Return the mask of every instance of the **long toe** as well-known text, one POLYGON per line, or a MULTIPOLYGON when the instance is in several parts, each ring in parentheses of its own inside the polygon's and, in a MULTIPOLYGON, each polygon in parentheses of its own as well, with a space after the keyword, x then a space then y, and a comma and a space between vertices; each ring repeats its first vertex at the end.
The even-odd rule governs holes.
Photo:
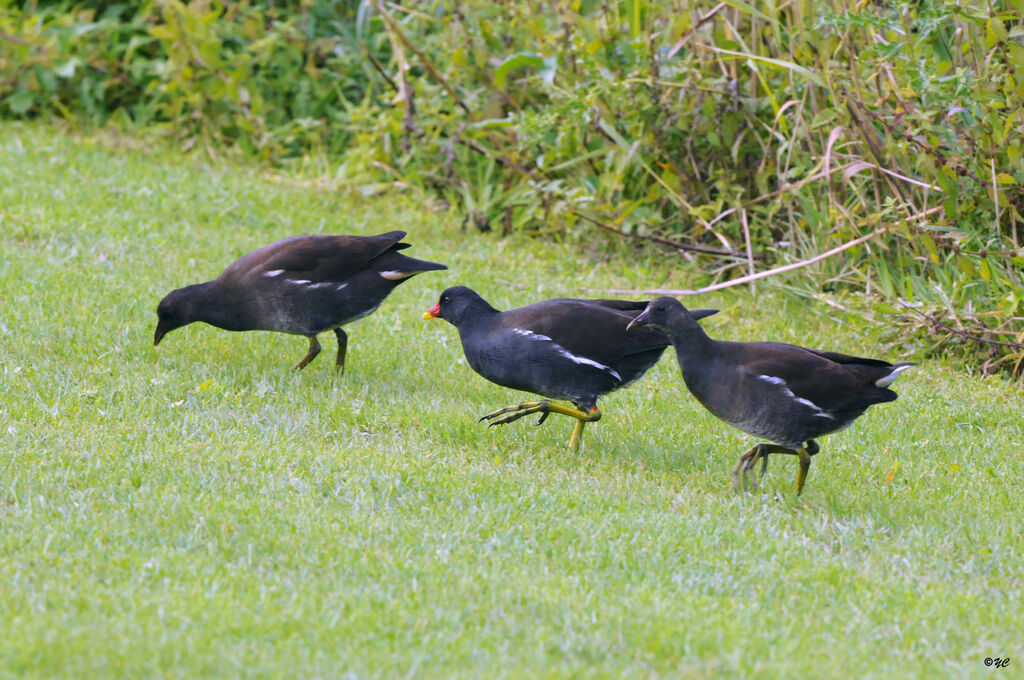
POLYGON ((745 452, 738 458, 733 470, 731 477, 734 490, 739 492, 745 489, 747 477, 747 472, 755 463, 759 454, 760 449, 757 444, 745 452))
POLYGON ((543 412, 546 415, 550 410, 549 402, 545 401, 537 401, 535 402, 525 402, 500 408, 479 418, 480 422, 487 420, 490 426, 509 423, 531 414, 539 412, 543 412))

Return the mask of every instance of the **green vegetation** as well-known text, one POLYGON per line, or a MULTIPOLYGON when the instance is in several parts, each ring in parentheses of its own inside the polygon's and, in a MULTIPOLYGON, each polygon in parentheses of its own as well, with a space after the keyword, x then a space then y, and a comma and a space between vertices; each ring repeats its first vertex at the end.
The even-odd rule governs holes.
POLYGON ((929 357, 955 351, 986 371, 1024 369, 1024 247, 1022 150, 1024 146, 1024 25, 1021 0, 860 3, 816 0, 783 3, 560 0, 517 2, 427 0, 415 3, 298 1, 188 2, 157 0, 137 3, 1 3, 0 16, 0 116, 60 118, 75 126, 111 125, 145 135, 162 134, 188 148, 217 157, 230 149, 370 194, 397 188, 442 197, 466 223, 480 228, 541 234, 552 239, 599 230, 671 244, 704 284, 798 263, 841 249, 789 275, 788 284, 809 298, 824 292, 870 293, 879 314, 899 313, 897 330, 929 357))
MULTIPOLYGON (((454 329, 419 317, 449 283, 470 283, 501 307, 592 290, 693 283, 655 254, 615 252, 616 243, 594 251, 524 238, 464 234, 456 216, 428 212, 412 201, 352 198, 281 176, 79 139, 47 128, 7 123, 0 130, 0 433, 4 451, 0 471, 0 675, 22 677, 759 677, 979 677, 984 671, 1011 673, 1024 656, 1024 555, 1019 522, 1023 393, 1020 385, 995 376, 968 381, 940 361, 927 361, 898 381, 899 401, 874 408, 851 429, 824 440, 801 499, 793 498, 793 462, 773 462, 762 493, 735 496, 726 478, 749 439, 709 416, 685 391, 670 353, 643 381, 602 401, 605 418, 588 429, 578 458, 564 453, 567 419, 486 429, 475 417, 523 396, 487 383, 465 366, 454 329), (323 356, 299 374, 286 368, 306 341, 272 333, 229 333, 197 323, 151 347, 156 303, 170 288, 207 278, 239 254, 279 236, 301 232, 375 233, 395 228, 409 230, 412 254, 449 264, 451 271, 422 276, 398 289, 377 313, 351 326, 347 374, 339 379, 323 356), (1008 669, 985 669, 985 657, 1008 657, 1008 669)), ((692 299, 723 310, 706 325, 718 337, 792 341, 896 359, 852 314, 787 295, 730 290, 692 299)))

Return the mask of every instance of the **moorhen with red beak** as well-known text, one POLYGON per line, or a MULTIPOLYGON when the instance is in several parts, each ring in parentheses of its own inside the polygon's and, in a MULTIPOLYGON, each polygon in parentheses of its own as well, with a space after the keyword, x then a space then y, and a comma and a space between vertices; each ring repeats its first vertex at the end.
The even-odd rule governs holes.
POLYGON ((302 369, 318 355, 321 349, 316 335, 333 329, 338 341, 336 367, 343 373, 347 347, 347 335, 340 327, 374 312, 397 285, 420 272, 447 269, 444 265, 412 258, 398 252, 412 244, 400 242, 407 232, 394 231, 373 236, 326 235, 302 235, 285 238, 251 252, 232 263, 216 279, 174 290, 162 299, 157 309, 158 323, 154 336, 154 345, 158 345, 168 332, 198 320, 229 331, 265 330, 307 336, 310 350, 293 368, 302 369))
POLYGON ((628 329, 646 330, 651 326, 665 332, 672 340, 685 385, 702 405, 717 417, 743 431, 775 442, 757 444, 740 457, 733 471, 733 484, 738 489, 744 486, 748 472, 761 460, 761 477, 765 473, 768 455, 773 453, 797 455, 800 463, 796 484, 797 496, 802 491, 812 456, 820 450, 815 438, 848 427, 872 405, 896 400, 898 395, 887 387, 904 371, 915 363, 894 363, 774 342, 730 342, 711 339, 696 322, 697 316, 672 297, 659 297, 648 304, 645 310, 628 324, 628 329))
MULTIPOLYGON (((533 413, 541 413, 540 424, 553 412, 577 419, 568 446, 574 453, 578 450, 585 423, 600 420, 601 413, 596 404, 598 397, 634 382, 656 363, 670 342, 664 333, 650 328, 635 334, 626 332, 626 324, 648 303, 613 300, 553 299, 506 311, 498 311, 472 289, 457 285, 444 291, 436 304, 423 315, 423 319, 442 318, 458 328, 465 356, 472 369, 488 380, 502 386, 571 402, 573 407, 545 400, 519 403, 484 415, 481 419, 491 421, 489 425, 506 424, 533 413)), ((696 319, 713 314, 718 310, 696 310, 692 313, 696 319)))

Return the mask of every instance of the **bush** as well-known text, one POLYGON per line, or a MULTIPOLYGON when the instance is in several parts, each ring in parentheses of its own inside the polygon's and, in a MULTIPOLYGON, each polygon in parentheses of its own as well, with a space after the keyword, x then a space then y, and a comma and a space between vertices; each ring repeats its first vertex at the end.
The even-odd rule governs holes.
POLYGON ((758 7, 741 2, 659 3, 648 0, 530 2, 438 1, 407 4, 305 0, 301 2, 151 2, 86 9, 66 4, 0 10, 4 50, 0 58, 5 114, 146 127, 161 126, 188 148, 237 149, 277 165, 317 158, 340 164, 350 183, 367 192, 390 186, 417 186, 435 192, 463 211, 475 228, 528 231, 550 236, 599 228, 610 234, 667 243, 699 267, 708 283, 732 283, 751 271, 789 265, 803 274, 788 280, 802 293, 864 291, 884 301, 876 309, 893 313, 922 351, 966 351, 986 368, 1021 372, 1024 356, 1022 136, 1024 80, 1021 3, 907 2, 873 3, 855 8, 819 0, 758 7))

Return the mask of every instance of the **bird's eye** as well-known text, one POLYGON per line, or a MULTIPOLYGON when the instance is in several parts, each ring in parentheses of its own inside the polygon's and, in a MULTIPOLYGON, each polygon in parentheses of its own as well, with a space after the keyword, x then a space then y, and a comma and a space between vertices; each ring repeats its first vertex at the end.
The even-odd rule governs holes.
POLYGON ((446 296, 442 298, 441 302, 442 304, 446 304, 450 302, 450 298, 446 296))

